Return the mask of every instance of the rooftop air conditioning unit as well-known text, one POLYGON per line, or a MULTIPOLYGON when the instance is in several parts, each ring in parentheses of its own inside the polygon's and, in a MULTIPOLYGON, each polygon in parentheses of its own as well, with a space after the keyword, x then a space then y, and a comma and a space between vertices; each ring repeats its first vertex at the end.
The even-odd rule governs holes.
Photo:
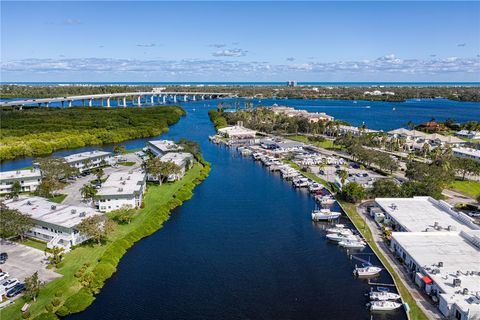
POLYGON ((462 292, 464 294, 462 295, 467 295, 469 291, 468 288, 464 288, 462 292))
POLYGON ((81 213, 80 211, 79 217, 85 217, 86 215, 86 214, 83 210, 81 213))
POLYGON ((123 192, 123 188, 118 188, 118 192, 123 192))
POLYGON ((453 279, 453 286, 455 287, 459 287, 461 284, 461 280, 457 278, 453 279))
POLYGON ((31 201, 27 201, 27 205, 32 205, 31 201))
POLYGON ((447 231, 456 231, 456 227, 451 225, 449 225, 447 229, 449 230, 447 231))
POLYGON ((72 209, 71 212, 73 214, 74 214, 78 211, 76 209, 72 209))
POLYGON ((443 267, 443 262, 439 261, 441 262, 438 262, 438 267, 443 267))
POLYGON ((51 205, 51 210, 55 210, 57 208, 56 205, 51 205))
POLYGON ((434 222, 434 228, 438 229, 437 228, 439 227, 439 223, 438 222, 434 222))

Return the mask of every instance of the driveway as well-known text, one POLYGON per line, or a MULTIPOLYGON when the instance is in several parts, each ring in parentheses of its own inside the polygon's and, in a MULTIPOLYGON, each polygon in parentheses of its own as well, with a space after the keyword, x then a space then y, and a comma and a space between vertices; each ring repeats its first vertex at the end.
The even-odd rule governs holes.
POLYGON ((55 272, 50 269, 46 269, 46 258, 44 253, 40 250, 14 242, 13 242, 2 239, 0 240, 1 252, 5 252, 9 255, 7 261, 2 265, 0 267, 4 272, 8 272, 10 276, 16 278, 20 281, 23 282, 25 278, 30 276, 37 271, 40 279, 45 282, 49 282, 62 276, 62 275, 55 272))

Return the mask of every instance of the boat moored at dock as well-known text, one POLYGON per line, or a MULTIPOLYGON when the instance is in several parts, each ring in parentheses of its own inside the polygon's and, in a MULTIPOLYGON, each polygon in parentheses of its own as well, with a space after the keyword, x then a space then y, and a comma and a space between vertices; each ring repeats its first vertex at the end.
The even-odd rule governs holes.
POLYGON ((342 213, 338 212, 333 212, 328 209, 317 209, 312 211, 312 220, 315 221, 325 221, 334 220, 340 217, 342 213))

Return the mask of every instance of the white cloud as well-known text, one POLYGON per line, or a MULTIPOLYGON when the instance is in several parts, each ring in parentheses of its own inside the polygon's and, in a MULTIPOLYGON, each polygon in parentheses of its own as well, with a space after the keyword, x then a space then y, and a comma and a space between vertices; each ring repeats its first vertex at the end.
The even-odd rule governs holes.
POLYGON ((139 43, 141 44, 136 44, 137 47, 142 47, 149 48, 154 47, 157 45, 153 43, 139 43))
MULTIPOLYGON (((174 75, 200 76, 208 74, 235 75, 250 75, 255 76, 260 74, 264 76, 282 74, 323 74, 328 73, 337 74, 378 75, 388 74, 433 75, 453 73, 465 74, 480 73, 480 57, 466 58, 453 57, 442 59, 435 58, 429 59, 400 59, 393 55, 383 57, 371 60, 324 62, 316 62, 281 64, 274 64, 264 61, 241 61, 228 59, 192 59, 174 60, 152 59, 124 59, 102 58, 70 58, 60 57, 56 59, 27 59, 3 61, 0 68, 2 72, 12 75, 25 73, 30 74, 43 74, 47 73, 58 74, 71 74, 76 72, 115 73, 139 74, 144 73, 155 73, 161 75, 176 74, 174 75)), ((241 56, 242 52, 233 54, 229 52, 226 56, 231 57, 241 56)))
POLYGON ((233 48, 235 49, 226 49, 217 51, 211 54, 214 56, 217 57, 236 57, 247 56, 245 55, 249 52, 246 50, 241 49, 237 48, 233 48))

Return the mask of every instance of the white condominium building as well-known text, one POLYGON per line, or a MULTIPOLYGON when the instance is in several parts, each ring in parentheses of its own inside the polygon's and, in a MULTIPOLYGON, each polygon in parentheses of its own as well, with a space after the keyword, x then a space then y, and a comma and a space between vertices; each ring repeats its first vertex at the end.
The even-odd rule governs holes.
POLYGON ((194 158, 192 154, 185 152, 180 152, 176 153, 168 153, 162 156, 160 159, 163 162, 172 162, 179 166, 181 170, 179 174, 172 174, 168 176, 167 180, 171 182, 171 181, 175 181, 181 179, 184 175, 186 171, 192 167, 194 158))
POLYGON ((154 140, 152 141, 148 141, 146 145, 146 148, 156 156, 161 156, 169 152, 178 152, 183 150, 183 147, 170 140, 154 140))
POLYGON ((24 214, 30 215, 33 220, 35 225, 27 234, 28 236, 47 242, 47 246, 51 248, 58 246, 68 250, 72 245, 76 245, 88 239, 85 235, 80 234, 75 228, 81 221, 88 217, 101 214, 92 208, 86 207, 73 206, 58 204, 41 197, 19 197, 21 198, 8 200, 4 203, 11 209, 15 209, 24 214))
POLYGON ((102 166, 112 164, 114 160, 113 154, 111 152, 101 151, 95 150, 97 151, 91 151, 74 154, 64 157, 65 161, 73 167, 78 168, 80 172, 81 172, 102 166))
POLYGON ((30 170, 20 170, 14 171, 0 172, 0 194, 6 194, 12 191, 13 184, 17 181, 20 183, 21 188, 21 192, 32 192, 36 190, 38 186, 41 182, 41 174, 40 170, 36 169, 32 169, 30 170))
POLYGON ((467 148, 453 148, 452 150, 454 156, 462 158, 467 158, 475 160, 480 162, 480 151, 479 149, 467 148))
POLYGON ((127 207, 136 208, 141 206, 144 192, 146 188, 146 174, 140 171, 132 171, 128 173, 118 172, 112 173, 102 185, 97 194, 96 204, 101 212, 108 212, 119 209, 123 207, 127 207))

